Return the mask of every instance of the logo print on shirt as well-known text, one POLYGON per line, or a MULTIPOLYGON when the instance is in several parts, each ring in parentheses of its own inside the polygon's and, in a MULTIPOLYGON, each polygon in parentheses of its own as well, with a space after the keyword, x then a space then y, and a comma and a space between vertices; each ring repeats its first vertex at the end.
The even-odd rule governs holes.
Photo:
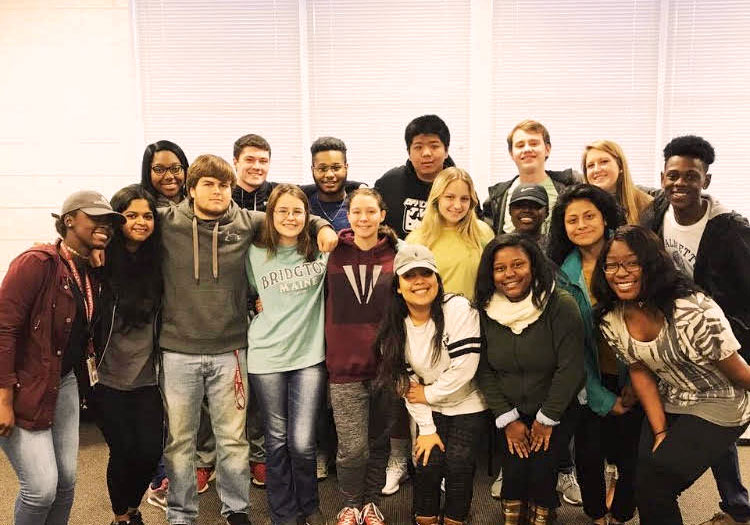
POLYGON ((357 277, 354 272, 354 266, 350 265, 344 265, 343 268, 345 274, 359 304, 369 304, 373 292, 378 279, 381 273, 382 265, 373 265, 371 278, 368 283, 367 276, 369 265, 358 265, 359 273, 359 285, 357 282, 357 277))
POLYGON ((412 231, 421 223, 426 207, 426 201, 412 198, 406 198, 403 202, 404 211, 402 228, 407 233, 412 231))

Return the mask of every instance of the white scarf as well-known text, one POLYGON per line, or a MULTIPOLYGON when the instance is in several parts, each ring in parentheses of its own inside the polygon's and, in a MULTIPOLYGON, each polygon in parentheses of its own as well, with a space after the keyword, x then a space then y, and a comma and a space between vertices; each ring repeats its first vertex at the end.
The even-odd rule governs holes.
MULTIPOLYGON (((542 308, 537 310, 532 301, 532 295, 531 290, 526 297, 520 301, 516 302, 509 301, 503 293, 495 292, 486 308, 486 312, 489 317, 500 324, 508 327, 514 334, 518 335, 527 327, 536 321, 541 315, 545 307, 548 298, 547 294, 543 294, 542 299, 542 308)), ((551 293, 554 289, 554 282, 551 291, 551 293)))

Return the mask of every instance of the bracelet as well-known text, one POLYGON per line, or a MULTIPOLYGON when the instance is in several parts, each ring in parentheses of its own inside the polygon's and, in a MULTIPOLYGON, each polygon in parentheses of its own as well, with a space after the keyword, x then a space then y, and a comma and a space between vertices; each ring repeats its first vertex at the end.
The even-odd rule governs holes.
POLYGON ((658 436, 659 435, 667 432, 669 430, 665 429, 659 432, 655 433, 654 432, 654 437, 658 436))

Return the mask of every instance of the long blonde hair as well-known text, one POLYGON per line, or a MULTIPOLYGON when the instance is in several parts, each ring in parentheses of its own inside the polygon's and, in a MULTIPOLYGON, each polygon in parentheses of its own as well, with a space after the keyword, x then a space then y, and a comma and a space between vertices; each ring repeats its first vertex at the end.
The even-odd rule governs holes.
POLYGON ((639 191, 634 185, 628 165, 627 160, 621 147, 615 142, 607 140, 597 140, 586 146, 582 158, 582 171, 587 183, 589 182, 587 173, 586 162, 587 154, 591 149, 601 151, 610 155, 614 158, 618 166, 619 172, 616 184, 615 198, 623 210, 628 224, 639 224, 640 212, 636 200, 636 195, 639 191))
POLYGON ((470 208, 467 213, 456 225, 456 230, 461 238, 471 247, 483 248, 480 233, 479 220, 476 215, 476 209, 479 202, 473 181, 467 171, 456 167, 450 167, 441 171, 433 182, 422 221, 418 227, 413 232, 426 247, 431 248, 440 236, 445 225, 445 221, 439 212, 438 201, 450 183, 457 181, 463 181, 468 187, 471 200, 470 208))

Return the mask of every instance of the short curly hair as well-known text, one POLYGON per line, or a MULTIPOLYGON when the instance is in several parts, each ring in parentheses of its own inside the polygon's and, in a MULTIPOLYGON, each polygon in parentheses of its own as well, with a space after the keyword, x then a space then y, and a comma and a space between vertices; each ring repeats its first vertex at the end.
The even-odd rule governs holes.
POLYGON ((665 164, 672 156, 684 156, 698 159, 704 164, 704 169, 708 170, 709 166, 715 161, 715 153, 714 149, 709 142, 699 136, 693 135, 686 135, 672 139, 665 147, 663 151, 665 164))

